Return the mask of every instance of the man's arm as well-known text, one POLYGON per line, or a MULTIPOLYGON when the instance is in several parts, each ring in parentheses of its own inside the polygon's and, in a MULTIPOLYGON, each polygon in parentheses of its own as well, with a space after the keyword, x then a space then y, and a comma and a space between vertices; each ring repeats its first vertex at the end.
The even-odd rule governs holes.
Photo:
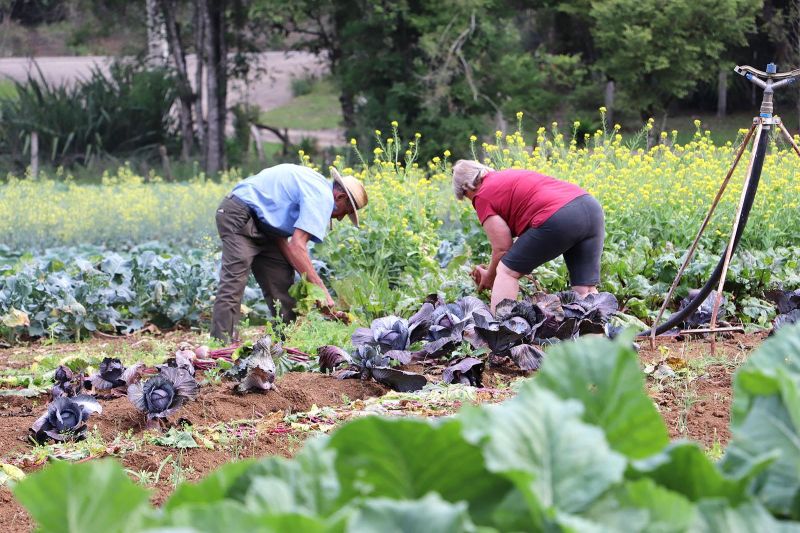
POLYGON ((296 271, 306 275, 307 280, 322 288, 328 300, 324 303, 328 306, 334 306, 334 302, 324 284, 314 268, 308 253, 307 244, 311 236, 308 232, 298 228, 296 228, 291 238, 278 238, 278 243, 279 249, 282 254, 296 271))
POLYGON ((482 277, 478 290, 491 289, 495 279, 498 265, 503 256, 507 253, 513 243, 510 229, 505 221, 499 215, 492 215, 484 221, 483 226, 492 247, 492 252, 491 261, 487 269, 486 275, 482 277))

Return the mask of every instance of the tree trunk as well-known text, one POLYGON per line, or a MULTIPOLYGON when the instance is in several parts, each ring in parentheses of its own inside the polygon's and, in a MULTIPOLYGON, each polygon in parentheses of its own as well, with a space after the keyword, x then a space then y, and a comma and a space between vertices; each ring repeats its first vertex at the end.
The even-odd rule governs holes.
POLYGON ((185 54, 180 35, 180 29, 176 21, 174 0, 159 0, 165 23, 169 45, 173 59, 177 78, 178 90, 178 95, 180 103, 180 112, 179 116, 182 140, 181 158, 184 162, 188 161, 194 145, 193 123, 192 116, 192 104, 195 97, 190 84, 186 65, 185 54))
POLYGON ((613 128, 614 121, 615 89, 615 82, 612 80, 608 80, 605 87, 604 100, 604 106, 607 111, 607 120, 609 125, 613 128))
POLYGON ((203 0, 205 20, 206 93, 207 99, 207 118, 205 156, 205 169, 207 174, 215 174, 223 169, 224 157, 224 140, 226 79, 224 51, 224 0, 203 0))
POLYGON ((219 58, 217 75, 218 79, 217 85, 218 95, 217 99, 218 111, 217 117, 218 123, 218 128, 220 132, 219 143, 220 164, 222 169, 227 168, 227 156, 225 150, 225 137, 227 118, 227 93, 228 71, 228 45, 226 36, 229 20, 226 15, 228 5, 225 0, 219 0, 219 18, 220 22, 219 37, 219 58))
POLYGON ((33 131, 30 136, 31 148, 31 167, 30 174, 32 179, 37 179, 39 172, 39 150, 38 133, 35 131, 33 131))
POLYGON ((196 58, 195 81, 195 87, 196 97, 194 103, 197 140, 201 149, 202 166, 205 168, 205 133, 206 125, 203 108, 203 96, 204 90, 203 77, 205 62, 204 46, 205 38, 204 8, 203 2, 195 2, 194 23, 195 50, 196 58))
POLYGON ((166 33, 164 20, 160 9, 158 0, 146 0, 146 23, 148 48, 147 63, 152 67, 162 67, 167 64, 168 56, 168 47, 166 39, 166 33))
POLYGON ((722 118, 726 116, 727 104, 727 78, 728 74, 726 69, 720 69, 718 76, 718 84, 717 91, 718 95, 717 110, 717 117, 722 118))

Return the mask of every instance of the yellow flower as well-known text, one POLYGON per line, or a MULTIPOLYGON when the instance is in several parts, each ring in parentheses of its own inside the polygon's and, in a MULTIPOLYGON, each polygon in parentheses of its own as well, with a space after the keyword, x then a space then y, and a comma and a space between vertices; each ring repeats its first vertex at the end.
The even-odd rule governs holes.
POLYGON ((469 139, 471 141, 469 142, 473 142, 477 141, 477 137, 475 135, 471 135, 469 139))
POLYGON ((521 120, 523 118, 524 114, 522 111, 520 111, 516 113, 516 116, 517 120, 521 120))
POLYGON ((376 129, 375 131, 375 135, 379 137, 383 134, 382 133, 381 131, 376 129))
POLYGON ((350 144, 353 146, 356 146, 357 144, 357 142, 355 138, 351 138, 350 140, 350 144))
POLYGON ((397 121, 393 121, 392 120, 391 125, 393 128, 397 128, 398 127, 398 123, 397 121))
POLYGON ((602 115, 603 114, 607 113, 607 108, 605 106, 601 106, 599 109, 599 111, 602 115))
POLYGON ((446 157, 450 157, 451 153, 449 150, 445 150, 443 154, 445 158, 446 157))
POLYGON ((375 155, 379 155, 384 152, 383 151, 380 147, 376 147, 373 151, 373 152, 375 155))

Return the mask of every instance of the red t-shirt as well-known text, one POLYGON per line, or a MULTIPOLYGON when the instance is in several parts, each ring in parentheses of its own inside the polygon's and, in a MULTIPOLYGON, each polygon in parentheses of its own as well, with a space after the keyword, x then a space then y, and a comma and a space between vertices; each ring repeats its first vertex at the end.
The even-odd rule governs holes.
POLYGON ((473 200, 473 204, 482 225, 489 216, 498 215, 507 223, 515 238, 531 227, 539 227, 559 209, 577 197, 587 194, 583 189, 574 184, 556 179, 533 171, 517 169, 510 169, 501 171, 490 172, 484 178, 473 200))

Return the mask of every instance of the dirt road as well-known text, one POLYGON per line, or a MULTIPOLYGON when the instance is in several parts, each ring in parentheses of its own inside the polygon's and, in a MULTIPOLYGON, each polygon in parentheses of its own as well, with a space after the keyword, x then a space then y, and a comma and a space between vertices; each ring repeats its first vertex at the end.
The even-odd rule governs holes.
MULTIPOLYGON (((265 52, 258 55, 254 70, 259 73, 246 82, 235 81, 230 84, 228 106, 241 102, 248 102, 267 110, 285 105, 293 98, 291 87, 292 79, 313 75, 318 76, 326 73, 328 69, 322 57, 306 52, 265 52)), ((109 63, 115 58, 107 56, 81 56, 71 57, 0 58, 0 79, 10 79, 24 81, 30 73, 36 75, 38 69, 48 83, 59 85, 88 77, 95 67, 107 72, 109 63)), ((339 130, 323 130, 319 131, 289 130, 290 139, 296 142, 303 137, 315 137, 322 146, 344 144, 343 132, 339 130)), ((189 55, 186 60, 190 78, 193 82, 197 62, 195 55, 189 55)))

